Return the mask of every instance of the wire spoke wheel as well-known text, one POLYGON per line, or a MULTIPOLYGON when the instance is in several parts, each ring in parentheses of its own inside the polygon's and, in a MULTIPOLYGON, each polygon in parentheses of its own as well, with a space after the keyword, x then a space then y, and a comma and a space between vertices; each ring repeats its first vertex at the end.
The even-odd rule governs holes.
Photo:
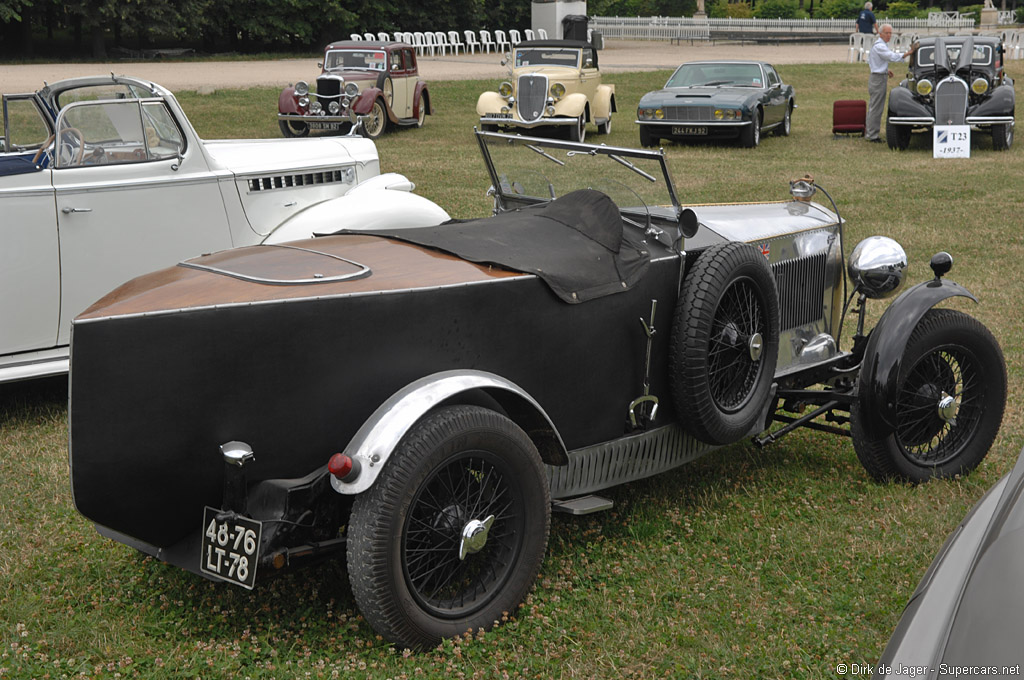
POLYGON ((751 343, 764 336, 767 331, 761 309, 749 278, 733 282, 724 294, 713 323, 708 354, 708 373, 712 398, 724 412, 734 412, 746 404, 763 365, 759 356, 755 359, 751 351, 751 343))
POLYGON ((411 591, 421 606, 439 616, 462 616, 486 604, 507 580, 519 554, 525 529, 521 495, 513 487, 515 482, 506 466, 485 451, 470 452, 434 471, 413 500, 404 532, 402 561, 406 579, 411 591), (465 534, 472 521, 481 522, 493 516, 493 522, 486 531, 486 540, 477 551, 461 556, 460 547, 466 539, 465 534))

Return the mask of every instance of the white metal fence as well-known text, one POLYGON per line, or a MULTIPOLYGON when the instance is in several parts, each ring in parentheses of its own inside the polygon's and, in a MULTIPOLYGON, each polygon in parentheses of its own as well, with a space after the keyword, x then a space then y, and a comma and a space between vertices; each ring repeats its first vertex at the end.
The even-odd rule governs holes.
MULTIPOLYGON (((762 19, 746 18, 642 17, 606 17, 596 16, 591 18, 589 28, 602 34, 604 38, 639 40, 707 39, 712 33, 732 34, 751 33, 792 34, 796 36, 812 36, 817 35, 844 36, 856 31, 855 21, 851 19, 762 19)), ((973 16, 961 16, 955 12, 934 12, 926 19, 888 19, 880 16, 879 22, 891 23, 897 32, 915 31, 926 32, 930 29, 969 30, 974 28, 973 16)))

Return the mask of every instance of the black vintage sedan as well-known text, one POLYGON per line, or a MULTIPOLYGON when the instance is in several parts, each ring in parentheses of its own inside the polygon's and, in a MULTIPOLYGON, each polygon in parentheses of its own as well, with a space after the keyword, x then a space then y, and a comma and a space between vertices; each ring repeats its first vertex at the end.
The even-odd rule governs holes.
POLYGON ((657 146, 661 139, 682 140, 737 139, 743 147, 758 147, 763 132, 771 131, 784 136, 790 135, 795 99, 794 88, 783 82, 775 69, 768 63, 757 61, 705 61, 682 64, 669 79, 663 89, 645 94, 639 103, 636 122, 639 126, 640 144, 645 147, 657 146))
POLYGON ((890 92, 886 128, 886 137, 889 148, 901 150, 908 148, 914 131, 932 132, 935 125, 966 125, 991 133, 993 150, 1009 150, 1013 141, 1015 114, 1015 95, 1013 81, 1004 71, 1004 46, 998 37, 982 36, 944 36, 922 39, 910 65, 909 76, 890 92))
POLYGON ((368 622, 385 638, 405 647, 424 647, 514 615, 541 567, 552 510, 581 514, 611 507, 598 491, 669 470, 722 445, 748 439, 767 446, 800 426, 846 435, 871 477, 917 481, 969 472, 984 458, 1000 426, 1006 393, 1006 369, 998 343, 979 321, 958 310, 933 306, 974 296, 945 276, 953 262, 946 252, 933 257, 931 276, 896 297, 871 330, 866 326, 868 300, 893 296, 905 281, 907 256, 895 241, 877 235, 860 242, 846 260, 839 212, 812 201, 817 185, 808 177, 780 186, 778 200, 687 206, 680 201, 661 152, 484 132, 476 134, 489 174, 496 216, 434 227, 339 233, 310 240, 212 253, 134 280, 109 294, 74 320, 71 351, 70 462, 75 504, 101 534, 211 579, 247 588, 310 560, 345 557, 352 593, 368 622))

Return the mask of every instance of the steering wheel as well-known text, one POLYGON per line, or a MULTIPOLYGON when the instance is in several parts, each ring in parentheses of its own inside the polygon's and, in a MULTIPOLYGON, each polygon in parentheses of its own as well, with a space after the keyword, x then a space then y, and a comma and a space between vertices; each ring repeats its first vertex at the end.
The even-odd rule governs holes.
MULTIPOLYGON (((81 165, 84 158, 84 136, 80 130, 72 127, 61 129, 60 133, 62 138, 67 134, 76 138, 77 144, 77 154, 73 159, 73 165, 81 165)), ((34 155, 32 160, 33 164, 37 164, 47 150, 49 146, 55 139, 55 135, 51 134, 37 151, 34 155)), ((59 144, 57 156, 59 158, 59 144)), ((73 146, 69 142, 68 146, 73 146)))

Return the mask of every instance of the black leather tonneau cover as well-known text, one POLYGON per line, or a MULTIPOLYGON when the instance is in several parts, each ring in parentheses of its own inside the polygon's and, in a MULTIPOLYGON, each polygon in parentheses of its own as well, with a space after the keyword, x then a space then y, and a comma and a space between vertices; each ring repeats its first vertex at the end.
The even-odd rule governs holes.
POLYGON ((435 226, 403 229, 356 231, 344 230, 337 233, 368 234, 400 240, 441 250, 472 262, 492 264, 539 276, 559 298, 568 303, 579 303, 627 290, 641 280, 648 267, 650 255, 640 233, 624 230, 618 207, 608 196, 596 190, 585 189, 573 192, 541 206, 502 213, 494 217, 472 220, 454 220, 435 226))

